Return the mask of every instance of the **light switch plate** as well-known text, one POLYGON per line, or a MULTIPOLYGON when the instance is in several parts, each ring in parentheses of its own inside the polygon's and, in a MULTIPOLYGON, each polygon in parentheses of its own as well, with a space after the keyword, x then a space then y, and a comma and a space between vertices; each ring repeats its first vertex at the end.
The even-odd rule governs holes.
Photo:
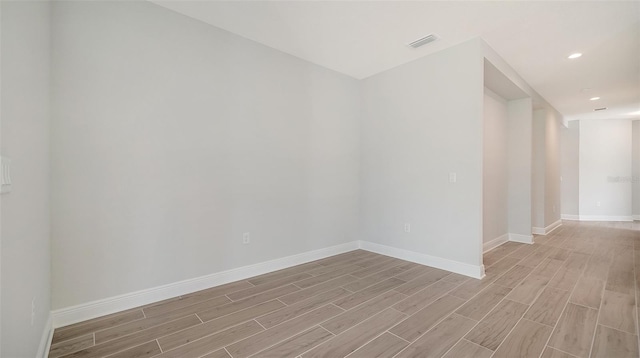
POLYGON ((0 159, 0 183, 1 185, 0 194, 8 193, 11 192, 12 185, 11 176, 11 159, 3 156, 0 159))

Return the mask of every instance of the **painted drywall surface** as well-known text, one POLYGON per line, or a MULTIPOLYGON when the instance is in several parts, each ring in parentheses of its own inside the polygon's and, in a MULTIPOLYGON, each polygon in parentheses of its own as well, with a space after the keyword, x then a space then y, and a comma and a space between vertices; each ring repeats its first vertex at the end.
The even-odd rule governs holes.
POLYGON ((2 9, 0 42, 2 47, 1 82, 2 155, 12 159, 12 192, 0 196, 2 204, 1 223, 1 255, 2 316, 0 320, 2 327, 2 342, 0 357, 35 357, 42 337, 48 333, 47 321, 50 309, 50 217, 49 104, 50 43, 50 7, 47 2, 1 2, 2 9), (32 301, 35 297, 35 313, 32 324, 32 301))
POLYGON ((507 101, 485 87, 484 101, 483 144, 483 242, 491 241, 508 233, 508 226, 507 219, 508 215, 507 206, 508 185, 507 180, 507 128, 508 124, 507 109, 507 101))
POLYGON ((358 83, 354 80, 146 2, 58 2, 54 4, 53 57, 54 129, 52 135, 53 165, 53 256, 54 308, 60 308, 338 244, 357 239, 359 179, 359 108, 358 83), (250 232, 251 244, 242 245, 243 232, 250 232))
POLYGON ((483 63, 478 40, 473 40, 395 68, 362 81, 362 108, 361 211, 362 239, 394 247, 478 266, 481 262, 482 228, 482 147, 483 63), (449 183, 449 173, 457 173, 457 183, 449 183), (403 230, 405 222, 411 225, 410 233, 403 230))
POLYGON ((524 99, 512 100, 507 103, 509 121, 508 122, 508 195, 509 212, 508 221, 510 234, 531 236, 532 183, 532 101, 529 97, 524 99))
POLYGON ((561 154, 560 143, 561 137, 560 132, 562 125, 562 119, 560 114, 551 109, 548 109, 545 118, 545 176, 544 180, 545 184, 544 227, 551 225, 560 220, 561 204, 561 191, 560 172, 561 154))
POLYGON ((561 174, 562 178, 561 185, 561 213, 564 218, 570 218, 577 219, 579 214, 579 151, 580 129, 580 121, 569 121, 567 127, 561 128, 561 174))
POLYGON ((536 228, 545 228, 545 188, 546 166, 546 117, 547 111, 544 109, 533 110, 532 121, 532 195, 532 226, 536 228))
POLYGON ((581 218, 597 218, 601 220, 629 219, 632 214, 632 187, 630 178, 632 174, 632 124, 631 120, 610 119, 612 120, 585 120, 580 122, 579 177, 580 182, 579 193, 580 197, 579 212, 581 218))
POLYGON ((640 120, 632 121, 633 136, 632 141, 633 152, 632 153, 632 161, 633 183, 632 191, 633 193, 633 214, 635 220, 640 220, 640 120))

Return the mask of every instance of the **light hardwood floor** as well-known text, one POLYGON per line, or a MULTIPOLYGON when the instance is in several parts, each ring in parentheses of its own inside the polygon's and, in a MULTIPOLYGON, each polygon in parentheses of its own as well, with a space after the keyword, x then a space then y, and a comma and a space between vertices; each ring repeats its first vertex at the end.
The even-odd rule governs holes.
POLYGON ((640 285, 640 223, 588 223, 564 222, 563 226, 549 235, 536 237, 534 245, 507 243, 485 254, 486 278, 479 280, 397 259, 359 250, 213 288, 55 330, 49 357, 183 357, 232 358, 257 357, 484 357, 638 357, 638 301, 640 285))

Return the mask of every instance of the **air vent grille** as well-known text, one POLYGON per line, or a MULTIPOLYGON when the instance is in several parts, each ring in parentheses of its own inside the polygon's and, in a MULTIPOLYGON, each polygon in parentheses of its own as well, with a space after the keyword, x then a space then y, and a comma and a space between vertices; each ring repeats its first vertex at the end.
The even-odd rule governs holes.
POLYGON ((420 47, 427 44, 435 41, 439 39, 439 37, 435 34, 430 34, 426 36, 416 40, 408 44, 409 47, 416 48, 420 47))
POLYGON ((600 111, 605 110, 608 108, 606 107, 600 107, 602 108, 597 108, 593 110, 595 111, 600 111))

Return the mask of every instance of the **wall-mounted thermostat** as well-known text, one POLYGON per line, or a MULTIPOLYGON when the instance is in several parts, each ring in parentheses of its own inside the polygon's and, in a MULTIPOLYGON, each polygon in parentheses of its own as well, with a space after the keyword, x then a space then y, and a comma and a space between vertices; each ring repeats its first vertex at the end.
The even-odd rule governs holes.
POLYGON ((11 159, 4 157, 0 157, 0 183, 1 185, 0 194, 8 193, 11 192, 12 183, 11 180, 11 159))

